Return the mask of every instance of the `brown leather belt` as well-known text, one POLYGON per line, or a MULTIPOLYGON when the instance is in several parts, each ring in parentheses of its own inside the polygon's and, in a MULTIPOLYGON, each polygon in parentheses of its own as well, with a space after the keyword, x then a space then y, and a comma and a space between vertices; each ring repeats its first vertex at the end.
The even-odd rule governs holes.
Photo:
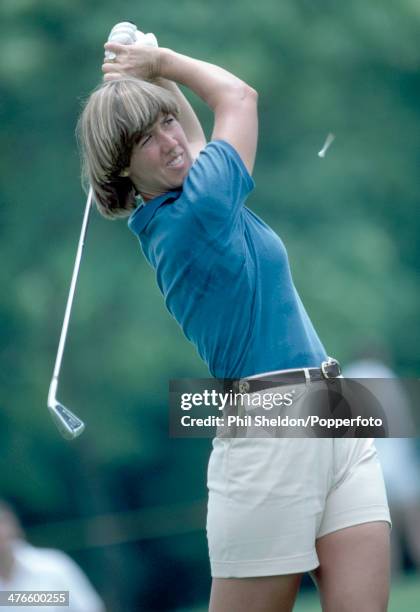
POLYGON ((269 388, 280 386, 297 384, 334 379, 341 375, 341 367, 338 361, 328 356, 328 359, 322 363, 320 368, 308 368, 284 370, 264 374, 255 377, 236 379, 231 381, 232 390, 241 393, 252 393, 262 391, 269 388))

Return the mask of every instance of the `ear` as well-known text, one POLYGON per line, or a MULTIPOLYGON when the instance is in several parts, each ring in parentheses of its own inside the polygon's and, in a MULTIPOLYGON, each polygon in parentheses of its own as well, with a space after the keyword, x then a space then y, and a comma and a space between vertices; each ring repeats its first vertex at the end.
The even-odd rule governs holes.
POLYGON ((121 177, 129 177, 129 168, 126 168, 122 170, 119 175, 121 177))

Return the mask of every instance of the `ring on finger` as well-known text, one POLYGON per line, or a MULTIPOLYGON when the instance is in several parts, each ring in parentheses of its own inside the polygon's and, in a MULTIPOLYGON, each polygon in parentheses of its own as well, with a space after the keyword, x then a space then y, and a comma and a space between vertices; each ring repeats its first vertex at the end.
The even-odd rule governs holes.
POLYGON ((117 54, 114 52, 110 51, 106 51, 105 54, 105 60, 108 62, 115 62, 117 57, 117 54))

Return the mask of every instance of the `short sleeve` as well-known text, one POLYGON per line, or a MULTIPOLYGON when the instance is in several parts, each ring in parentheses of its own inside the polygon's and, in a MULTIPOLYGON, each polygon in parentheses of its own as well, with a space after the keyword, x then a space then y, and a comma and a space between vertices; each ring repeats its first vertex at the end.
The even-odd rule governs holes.
POLYGON ((216 140, 209 143, 202 151, 194 163, 183 184, 182 199, 188 206, 189 211, 206 230, 219 229, 221 225, 227 227, 235 224, 247 197, 254 187, 254 182, 237 151, 228 142, 221 140, 216 140))

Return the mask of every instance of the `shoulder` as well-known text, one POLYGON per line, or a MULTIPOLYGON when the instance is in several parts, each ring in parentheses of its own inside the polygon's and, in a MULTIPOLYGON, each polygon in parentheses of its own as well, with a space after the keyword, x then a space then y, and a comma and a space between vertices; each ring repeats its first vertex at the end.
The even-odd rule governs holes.
POLYGON ((242 201, 255 186, 254 182, 239 154, 233 146, 224 140, 213 140, 206 145, 193 164, 183 184, 182 191, 182 196, 192 201, 207 199, 220 201, 227 197, 231 205, 236 200, 242 201))
POLYGON ((236 171, 244 177, 247 182, 253 185, 253 180, 248 171, 242 159, 237 151, 231 144, 224 140, 218 139, 209 142, 200 152, 191 168, 190 172, 187 178, 200 169, 206 168, 221 172, 227 169, 232 171, 236 171))

